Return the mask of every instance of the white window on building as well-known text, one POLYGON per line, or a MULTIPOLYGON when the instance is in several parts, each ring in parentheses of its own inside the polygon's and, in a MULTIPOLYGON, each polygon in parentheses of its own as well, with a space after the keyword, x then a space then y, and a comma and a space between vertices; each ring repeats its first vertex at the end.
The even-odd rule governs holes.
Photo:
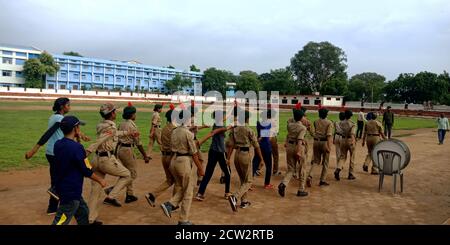
POLYGON ((100 76, 95 76, 95 81, 100 81, 100 76))
POLYGON ((78 90, 78 85, 72 85, 72 90, 78 90))
POLYGON ((90 66, 86 65, 83 65, 82 68, 84 70, 90 70, 90 66))
POLYGON ((78 65, 74 64, 70 64, 70 68, 73 69, 77 69, 80 67, 78 65))
POLYGON ((105 78, 106 83, 107 82, 109 81, 109 77, 107 75, 105 78))
POLYGON ((13 62, 12 58, 3 57, 2 59, 2 63, 5 64, 12 64, 12 60, 13 62))
POLYGON ((82 80, 86 80, 86 75, 84 73, 82 76, 82 80))
POLYGON ((63 80, 64 79, 66 78, 67 74, 63 72, 60 74, 60 76, 63 80))
POLYGON ((116 80, 116 82, 121 82, 121 78, 119 77, 117 77, 116 80))
POLYGON ((66 89, 66 85, 64 84, 60 84, 60 89, 66 89))
POLYGON ((3 70, 2 72, 2 76, 7 77, 11 77, 12 75, 12 71, 8 70, 3 70))
POLYGON ((48 89, 54 89, 54 84, 48 84, 48 89))
POLYGON ((79 74, 78 73, 74 73, 72 76, 73 79, 78 79, 79 78, 79 74))
POLYGON ((15 74, 16 77, 22 78, 23 76, 23 72, 21 71, 16 71, 15 74))

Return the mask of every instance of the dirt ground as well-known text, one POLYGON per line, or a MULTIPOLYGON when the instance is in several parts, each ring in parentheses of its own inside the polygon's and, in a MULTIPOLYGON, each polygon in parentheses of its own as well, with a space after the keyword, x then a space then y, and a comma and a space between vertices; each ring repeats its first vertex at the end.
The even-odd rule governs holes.
MULTIPOLYGON (((429 128, 411 131, 395 132, 394 135, 408 135, 400 138, 411 148, 412 160, 404 172, 405 178, 405 188, 402 194, 392 194, 392 177, 387 175, 382 192, 378 193, 378 176, 372 176, 362 171, 362 165, 367 150, 358 142, 356 161, 356 180, 352 181, 342 178, 340 182, 335 181, 332 175, 336 165, 335 154, 331 154, 328 176, 329 187, 318 187, 319 168, 313 173, 314 179, 313 187, 308 189, 310 196, 301 199, 295 195, 299 183, 293 179, 288 187, 286 197, 281 199, 276 190, 263 190, 263 176, 257 177, 254 181, 255 189, 249 193, 249 200, 253 203, 249 209, 240 209, 238 213, 233 213, 227 201, 223 198, 224 186, 219 183, 220 171, 218 167, 206 191, 206 200, 202 202, 193 200, 190 218, 196 224, 438 224, 449 223, 450 211, 450 143, 438 146, 435 132, 429 128)), ((22 171, 0 172, 0 224, 50 224, 54 217, 45 214, 49 195, 45 194, 49 184, 49 175, 46 167, 22 171)), ((177 224, 178 211, 170 219, 165 216, 160 207, 150 208, 143 195, 154 188, 165 178, 158 154, 154 152, 152 162, 147 165, 140 160, 138 178, 134 184, 139 200, 131 204, 125 204, 120 208, 103 205, 98 218, 106 224, 177 224)), ((232 190, 237 189, 238 181, 233 165, 232 172, 232 190)), ((281 172, 285 173, 286 167, 284 150, 280 155, 281 172)), ((167 192, 157 199, 158 204, 169 199, 171 191, 167 192)), ((91 181, 85 181, 84 195, 86 200, 91 181)), ((272 177, 272 183, 276 186, 280 183, 282 176, 272 177)), ((107 177, 108 184, 114 183, 114 178, 107 177)), ((344 174, 348 171, 348 165, 345 165, 344 174)))

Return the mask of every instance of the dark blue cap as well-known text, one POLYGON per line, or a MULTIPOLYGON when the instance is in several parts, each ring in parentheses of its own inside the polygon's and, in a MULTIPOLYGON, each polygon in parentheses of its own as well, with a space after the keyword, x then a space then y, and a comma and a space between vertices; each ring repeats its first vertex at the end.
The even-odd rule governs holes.
POLYGON ((71 132, 75 126, 80 125, 85 125, 85 122, 79 120, 77 117, 73 116, 65 116, 62 120, 60 124, 60 127, 64 134, 71 132))

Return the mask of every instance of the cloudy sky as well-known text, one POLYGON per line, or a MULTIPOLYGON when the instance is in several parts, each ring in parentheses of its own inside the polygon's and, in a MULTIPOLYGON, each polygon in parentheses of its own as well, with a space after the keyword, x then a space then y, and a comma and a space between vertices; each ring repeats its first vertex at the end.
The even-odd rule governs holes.
POLYGON ((336 1, 328 0, 245 0, 185 0, 134 0, 130 1, 100 0, 0 0, 0 43, 32 45, 53 53, 73 50, 90 57, 121 60, 138 60, 146 64, 164 66, 171 65, 186 70, 193 63, 203 70, 209 67, 216 67, 237 73, 242 70, 253 70, 260 73, 287 66, 291 57, 310 41, 329 41, 343 49, 348 57, 348 70, 349 76, 368 71, 384 74, 388 79, 394 79, 399 73, 408 72, 416 73, 425 70, 439 73, 450 68, 450 0, 379 0, 375 1, 345 0, 336 1))

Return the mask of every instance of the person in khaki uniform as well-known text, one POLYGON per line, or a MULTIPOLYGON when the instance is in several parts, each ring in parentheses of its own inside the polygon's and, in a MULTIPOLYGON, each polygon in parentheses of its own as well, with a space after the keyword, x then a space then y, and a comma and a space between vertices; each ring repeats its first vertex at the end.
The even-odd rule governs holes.
POLYGON ((147 152, 147 154, 150 158, 153 150, 153 146, 155 141, 155 139, 160 147, 161 143, 161 121, 160 114, 162 110, 162 105, 158 104, 156 104, 153 111, 150 128, 149 141, 147 152))
POLYGON ((315 165, 322 164, 322 169, 320 179, 319 186, 326 186, 330 185, 326 182, 326 178, 329 162, 330 152, 332 143, 333 125, 331 121, 327 119, 328 110, 324 108, 320 108, 318 112, 319 112, 319 119, 313 122, 314 129, 313 132, 314 143, 313 146, 313 158, 310 169, 308 175, 307 186, 311 187, 312 183, 312 173, 315 165))
POLYGON ((356 127, 355 123, 350 120, 353 115, 352 111, 346 109, 345 114, 345 120, 339 123, 339 125, 343 133, 341 144, 341 155, 338 164, 337 168, 334 173, 336 180, 340 181, 340 172, 343 164, 346 160, 348 151, 350 155, 349 171, 348 180, 352 180, 356 179, 353 174, 355 157, 356 127))
POLYGON ((189 131, 191 119, 190 112, 185 110, 180 113, 178 118, 181 118, 181 125, 173 130, 171 137, 171 150, 174 155, 170 164, 169 170, 175 180, 175 187, 176 191, 168 202, 161 204, 161 206, 166 216, 171 217, 171 213, 176 207, 180 206, 180 215, 178 225, 189 225, 193 224, 189 220, 189 215, 191 204, 193 197, 194 186, 198 175, 203 176, 204 172, 202 165, 198 157, 199 152, 195 142, 193 133, 189 131))
MULTIPOLYGON (((169 169, 173 155, 171 143, 171 138, 173 130, 176 128, 175 120, 172 120, 172 114, 173 110, 168 110, 165 115, 167 122, 161 133, 161 149, 162 157, 161 159, 166 178, 166 180, 162 183, 154 190, 145 195, 148 202, 152 207, 155 207, 156 198, 162 194, 166 190, 173 186, 175 182, 174 176, 171 173, 169 169)), ((174 187, 173 193, 178 192, 174 187)))
POLYGON ((367 144, 368 154, 367 154, 363 167, 363 171, 368 172, 368 165, 372 162, 371 174, 376 175, 378 174, 378 170, 374 167, 372 156, 371 158, 372 151, 376 143, 377 144, 380 140, 380 136, 382 139, 386 139, 385 134, 384 136, 382 124, 378 121, 376 119, 377 117, 375 113, 371 112, 370 111, 367 115, 367 119, 368 121, 365 125, 362 143, 363 148, 366 142, 367 144))
MULTIPOLYGON (((150 159, 146 154, 139 137, 132 137, 128 135, 123 135, 119 137, 119 142, 117 150, 117 155, 119 159, 122 163, 130 172, 132 181, 126 186, 126 196, 125 203, 129 203, 139 200, 134 194, 133 183, 137 176, 137 165, 136 158, 134 152, 134 146, 136 146, 142 155, 146 164, 150 159)), ((124 108, 122 116, 124 120, 119 126, 119 131, 128 131, 139 132, 137 127, 135 123, 136 117, 136 108, 130 103, 128 103, 128 106, 124 108)))
POLYGON ((285 190, 293 176, 296 171, 299 171, 298 176, 299 174, 300 182, 299 189, 296 195, 303 197, 309 195, 306 191, 305 165, 306 161, 306 146, 307 148, 305 137, 307 129, 301 122, 305 112, 297 107, 293 111, 294 116, 293 120, 288 120, 287 129, 287 135, 285 143, 286 151, 286 160, 288 168, 286 174, 281 182, 278 187, 278 192, 283 198, 285 195, 285 190))
POLYGON ((251 204, 247 199, 247 193, 251 187, 252 183, 252 159, 250 153, 250 147, 253 146, 257 155, 261 159, 260 166, 265 165, 264 159, 261 152, 257 138, 254 131, 248 126, 248 123, 250 115, 249 110, 244 112, 245 123, 242 122, 238 114, 237 117, 238 126, 235 126, 230 133, 231 136, 228 142, 227 163, 230 166, 230 158, 234 149, 236 149, 234 160, 235 165, 240 181, 240 186, 236 192, 228 198, 230 204, 233 211, 237 213, 237 201, 239 197, 241 200, 240 208, 248 208, 251 204))
POLYGON ((336 159, 336 168, 337 168, 341 153, 340 148, 341 143, 343 134, 342 131, 342 129, 340 127, 340 122, 344 121, 345 119, 345 114, 344 112, 340 112, 339 115, 339 121, 334 122, 334 130, 335 128, 334 135, 333 144, 335 145, 336 159))
MULTIPOLYGON (((93 169, 96 174, 102 178, 104 178, 106 174, 119 177, 119 179, 103 202, 107 204, 118 207, 122 206, 117 199, 121 191, 130 183, 131 179, 130 171, 116 158, 114 152, 117 146, 118 141, 118 137, 127 136, 137 137, 140 133, 133 131, 121 131, 117 130, 114 120, 116 119, 116 107, 111 103, 106 103, 100 107, 100 113, 104 120, 97 124, 97 142, 104 141, 100 144, 95 143, 86 149, 87 155, 93 152, 96 153, 93 163, 93 169), (105 140, 103 139, 107 136, 111 136, 105 140)), ((88 201, 88 205, 90 212, 89 216, 90 223, 95 223, 98 216, 99 203, 104 193, 100 185, 94 182, 91 182, 91 191, 88 201)))

